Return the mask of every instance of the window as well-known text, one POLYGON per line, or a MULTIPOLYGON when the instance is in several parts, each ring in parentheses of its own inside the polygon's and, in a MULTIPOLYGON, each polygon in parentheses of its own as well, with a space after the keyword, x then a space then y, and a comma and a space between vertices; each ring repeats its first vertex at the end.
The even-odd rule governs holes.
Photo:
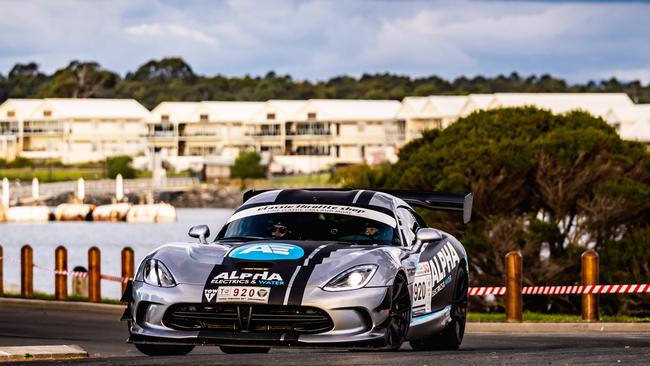
POLYGON ((7 111, 7 117, 10 118, 15 117, 15 111, 11 110, 13 111, 7 111))
POLYGON ((359 133, 363 133, 365 129, 365 125, 363 123, 359 123, 357 126, 358 130, 359 133))
POLYGON ((46 117, 51 117, 52 115, 52 111, 50 110, 44 110, 43 112, 43 116, 46 117))
POLYGON ((200 121, 203 122, 207 122, 208 120, 208 116, 209 118, 208 114, 201 114, 200 117, 200 121))
POLYGON ((309 112, 307 115, 307 119, 310 120, 316 120, 317 116, 315 112, 309 112))
POLYGON ((267 120, 275 120, 276 116, 276 114, 274 113, 267 113, 266 118, 267 116, 267 120))
POLYGON ((170 120, 169 115, 161 115, 161 122, 169 122, 170 120))
POLYGON ((397 210, 397 214, 403 229, 404 239, 407 246, 414 244, 416 236, 416 233, 420 226, 417 220, 413 215, 410 210, 404 207, 399 207, 397 210))

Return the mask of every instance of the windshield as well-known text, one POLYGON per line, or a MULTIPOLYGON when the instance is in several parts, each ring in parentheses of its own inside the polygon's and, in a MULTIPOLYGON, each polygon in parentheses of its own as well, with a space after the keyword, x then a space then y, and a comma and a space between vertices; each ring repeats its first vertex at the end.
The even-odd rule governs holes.
POLYGON ((360 216, 319 212, 278 212, 274 213, 259 213, 239 218, 231 219, 222 229, 217 238, 222 239, 241 237, 250 237, 256 239, 291 240, 346 241, 362 244, 373 244, 392 245, 396 241, 393 227, 383 222, 360 216))

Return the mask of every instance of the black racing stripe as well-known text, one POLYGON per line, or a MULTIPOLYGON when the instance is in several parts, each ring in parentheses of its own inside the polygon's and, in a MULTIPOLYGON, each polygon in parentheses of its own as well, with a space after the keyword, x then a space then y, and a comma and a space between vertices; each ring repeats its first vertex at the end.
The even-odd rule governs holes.
POLYGON ((369 205, 370 202, 372 198, 376 193, 377 192, 371 191, 363 191, 360 195, 355 204, 356 205, 369 205))
POLYGON ((340 245, 331 244, 323 248, 313 256, 307 266, 301 267, 291 287, 287 305, 301 305, 303 298, 306 286, 316 266, 322 263, 325 258, 329 257, 332 253, 341 248, 340 245))

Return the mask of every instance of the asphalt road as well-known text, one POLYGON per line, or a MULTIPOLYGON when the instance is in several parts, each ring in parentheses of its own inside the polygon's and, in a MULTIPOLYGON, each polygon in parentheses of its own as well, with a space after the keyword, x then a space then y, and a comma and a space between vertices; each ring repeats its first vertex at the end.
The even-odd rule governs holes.
MULTIPOLYGON (((125 343, 127 332, 125 324, 119 322, 115 316, 92 313, 81 313, 65 311, 44 311, 3 306, 0 310, 0 346, 63 344, 76 344, 87 350, 92 358, 81 360, 58 361, 57 364, 74 365, 169 365, 181 363, 195 365, 346 365, 386 365, 483 364, 530 364, 534 365, 601 364, 650 364, 650 335, 613 333, 601 334, 467 334, 460 351, 450 352, 413 352, 406 343, 399 352, 380 352, 374 351, 352 352, 342 349, 277 348, 264 355, 225 355, 216 347, 198 347, 187 356, 175 357, 147 357, 142 355, 131 345, 125 343)), ((45 364, 41 362, 30 361, 28 365, 45 364)))

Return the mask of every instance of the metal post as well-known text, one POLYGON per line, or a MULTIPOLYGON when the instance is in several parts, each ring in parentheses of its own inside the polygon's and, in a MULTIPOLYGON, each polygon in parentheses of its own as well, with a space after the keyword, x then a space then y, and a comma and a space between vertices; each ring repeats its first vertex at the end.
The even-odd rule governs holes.
POLYGON ((123 294, 127 284, 124 280, 125 279, 134 277, 134 253, 133 249, 129 247, 125 247, 121 252, 122 270, 122 284, 121 289, 123 294))
POLYGON ((21 249, 21 296, 25 298, 33 298, 33 251, 31 245, 24 245, 21 249))
POLYGON ((0 297, 3 296, 4 292, 3 283, 4 283, 3 276, 3 249, 1 245, 0 246, 0 297))
MULTIPOLYGON (((599 257, 597 252, 593 250, 587 250, 581 255, 582 269, 582 285, 597 285, 599 276, 599 257)), ((582 319, 586 321, 598 321, 598 296, 595 294, 582 294, 582 319)))
POLYGON ((62 246, 58 246, 55 250, 55 300, 66 300, 68 296, 67 281, 67 252, 66 248, 62 246))
POLYGON ((505 256, 506 262, 507 277, 506 290, 506 321, 511 322, 521 322, 523 318, 522 317, 522 280, 521 276, 522 270, 522 259, 521 254, 517 251, 511 251, 505 256))
POLYGON ((101 298, 101 265, 100 250, 94 246, 89 249, 88 254, 88 297, 89 301, 94 302, 100 302, 101 298))

